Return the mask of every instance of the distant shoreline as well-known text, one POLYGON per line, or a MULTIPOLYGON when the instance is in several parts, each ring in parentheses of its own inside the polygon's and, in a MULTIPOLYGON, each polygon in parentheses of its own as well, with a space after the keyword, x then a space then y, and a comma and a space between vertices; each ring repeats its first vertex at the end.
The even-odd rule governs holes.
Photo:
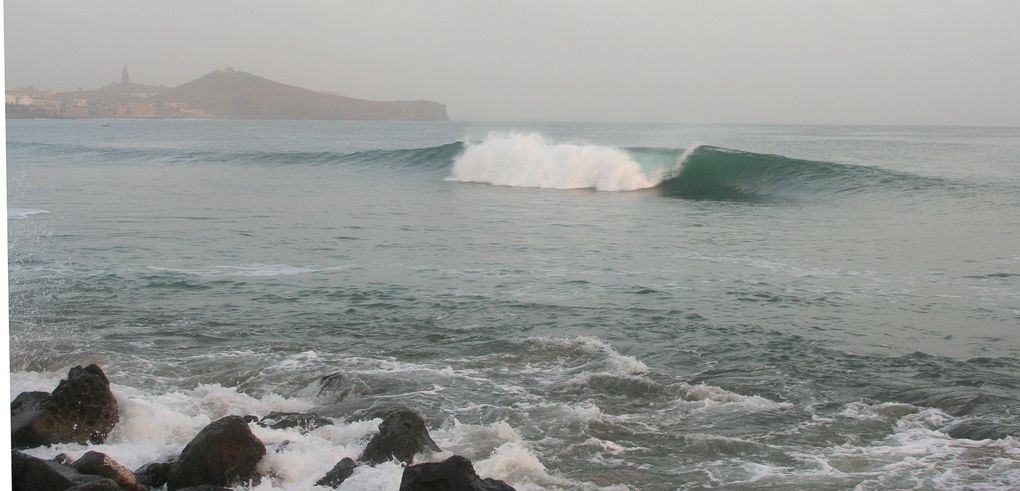
POLYGON ((120 82, 113 82, 97 89, 62 92, 39 90, 32 87, 7 90, 5 95, 6 119, 46 118, 55 119, 139 118, 144 119, 256 119, 281 120, 449 120, 446 106, 430 100, 410 100, 380 101, 360 99, 314 91, 278 82, 227 67, 176 87, 132 83, 125 66, 120 82))

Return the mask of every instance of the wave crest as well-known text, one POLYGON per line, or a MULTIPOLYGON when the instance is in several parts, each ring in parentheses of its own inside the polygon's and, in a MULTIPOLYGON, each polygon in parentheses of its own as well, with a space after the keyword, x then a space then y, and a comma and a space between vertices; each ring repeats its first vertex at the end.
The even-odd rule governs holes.
POLYGON ((800 159, 777 155, 756 153, 698 144, 685 148, 619 148, 607 146, 552 142, 535 133, 513 134, 491 134, 479 143, 465 142, 461 153, 454 157, 449 181, 488 183, 492 185, 557 189, 593 189, 601 191, 632 191, 655 187, 662 195, 691 199, 750 201, 858 194, 885 191, 909 193, 947 185, 946 181, 876 167, 800 159))
POLYGON ((467 143, 462 153, 455 158, 448 181, 474 182, 505 186, 568 189, 590 188, 602 191, 628 191, 654 187, 662 181, 664 173, 660 171, 647 172, 638 161, 625 151, 614 147, 550 142, 536 133, 523 134, 490 135, 479 143, 467 143))

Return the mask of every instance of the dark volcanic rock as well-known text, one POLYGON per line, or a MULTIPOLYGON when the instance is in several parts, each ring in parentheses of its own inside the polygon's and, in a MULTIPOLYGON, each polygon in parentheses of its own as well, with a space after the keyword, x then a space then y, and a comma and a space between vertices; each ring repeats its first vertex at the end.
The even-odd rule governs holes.
POLYGON ((185 448, 177 461, 170 468, 167 481, 168 489, 172 490, 204 484, 219 486, 229 486, 256 478, 255 469, 259 461, 266 453, 266 447, 252 433, 246 422, 239 416, 227 416, 205 427, 185 448))
POLYGON ((96 478, 98 479, 78 484, 68 489, 67 491, 122 491, 122 488, 113 480, 106 478, 96 478))
POLYGON ((399 491, 516 491, 514 488, 502 481, 491 479, 481 479, 475 472, 472 464, 467 458, 460 456, 454 456, 440 463, 426 463, 409 466, 404 469, 399 491))
POLYGON ((28 491, 65 490, 75 485, 71 478, 74 474, 72 469, 54 462, 49 463, 15 450, 12 453, 12 467, 13 489, 17 491, 23 490, 28 491))
POLYGON ((39 459, 15 450, 12 453, 12 489, 16 491, 62 491, 73 489, 78 491, 89 490, 104 490, 117 491, 121 489, 115 481, 98 476, 81 474, 72 468, 56 462, 39 459))
POLYGON ((153 462, 144 465, 135 470, 134 473, 139 484, 155 488, 159 488, 166 484, 168 474, 174 462, 153 462))
POLYGON ((347 416, 347 421, 363 421, 373 419, 384 419, 390 414, 395 412, 406 411, 419 412, 407 405, 396 402, 386 401, 381 402, 375 402, 367 406, 352 412, 347 416))
POLYGON ((394 458, 405 463, 410 463, 413 456, 426 450, 439 451, 440 449, 430 437, 423 418, 415 412, 410 410, 401 410, 389 414, 379 426, 379 433, 374 436, 358 459, 373 465, 385 462, 394 458))
POLYGON ((37 391, 31 392, 24 392, 18 395, 11 403, 11 411, 12 417, 19 414, 26 412, 40 409, 41 404, 49 398, 50 394, 45 392, 37 391))
POLYGON ((313 414, 277 412, 274 411, 263 418, 257 423, 261 426, 276 429, 284 429, 297 427, 304 431, 312 430, 316 428, 333 424, 332 420, 313 414))
POLYGON ((55 456, 51 459, 52 461, 66 466, 70 466, 73 461, 67 454, 62 453, 55 456))
POLYGON ((346 479, 352 475, 357 464, 351 458, 345 458, 340 461, 322 478, 316 482, 316 486, 323 486, 335 488, 339 487, 346 479))
POLYGON ((140 489, 138 481, 134 473, 108 456, 102 453, 93 451, 89 451, 71 465, 75 469, 84 474, 94 475, 104 477, 113 480, 124 490, 136 490, 140 489))
POLYGON ((53 393, 43 400, 38 393, 22 394, 12 404, 12 445, 18 449, 65 442, 86 443, 102 443, 119 419, 118 403, 110 390, 108 378, 96 364, 84 368, 77 366, 70 370, 67 379, 61 381, 53 393))

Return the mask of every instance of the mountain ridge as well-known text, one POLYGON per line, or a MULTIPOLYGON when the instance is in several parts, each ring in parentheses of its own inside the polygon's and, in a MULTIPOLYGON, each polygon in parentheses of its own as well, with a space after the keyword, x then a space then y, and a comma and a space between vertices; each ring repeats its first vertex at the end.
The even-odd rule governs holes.
POLYGON ((445 105, 426 100, 406 101, 374 101, 318 92, 274 81, 246 72, 227 69, 215 71, 179 86, 160 92, 152 97, 153 102, 176 103, 186 103, 190 107, 203 110, 218 118, 237 119, 296 119, 407 120, 448 120, 445 105))
POLYGON ((120 82, 112 82, 97 89, 62 92, 40 91, 33 88, 7 90, 6 114, 8 118, 163 118, 264 119, 290 120, 449 120, 445 105, 429 100, 374 101, 315 91, 274 81, 257 75, 228 68, 211 72, 198 78, 174 87, 132 83, 125 67, 120 82))

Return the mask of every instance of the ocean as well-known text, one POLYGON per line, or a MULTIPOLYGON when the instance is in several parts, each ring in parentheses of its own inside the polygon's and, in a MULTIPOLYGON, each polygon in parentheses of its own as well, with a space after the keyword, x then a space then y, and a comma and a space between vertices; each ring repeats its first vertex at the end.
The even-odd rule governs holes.
MULTIPOLYGON (((204 425, 227 414, 263 416, 270 411, 316 412, 336 422, 310 432, 252 427, 270 450, 259 469, 270 477, 252 489, 307 490, 342 457, 357 457, 380 421, 357 416, 386 403, 419 409, 444 454, 470 457, 480 475, 504 480, 519 489, 1017 489, 1020 479, 1020 128, 531 123, 146 120, 28 120, 7 122, 11 391, 51 390, 74 364, 100 363, 110 378, 123 415, 107 443, 92 446, 131 468, 176 455, 204 425), (339 372, 357 382, 358 391, 321 390, 319 378, 339 372)), ((390 463, 360 468, 340 489, 397 489, 402 469, 390 463)), ((70 444, 29 450, 35 456, 80 455, 89 447, 70 444)))

